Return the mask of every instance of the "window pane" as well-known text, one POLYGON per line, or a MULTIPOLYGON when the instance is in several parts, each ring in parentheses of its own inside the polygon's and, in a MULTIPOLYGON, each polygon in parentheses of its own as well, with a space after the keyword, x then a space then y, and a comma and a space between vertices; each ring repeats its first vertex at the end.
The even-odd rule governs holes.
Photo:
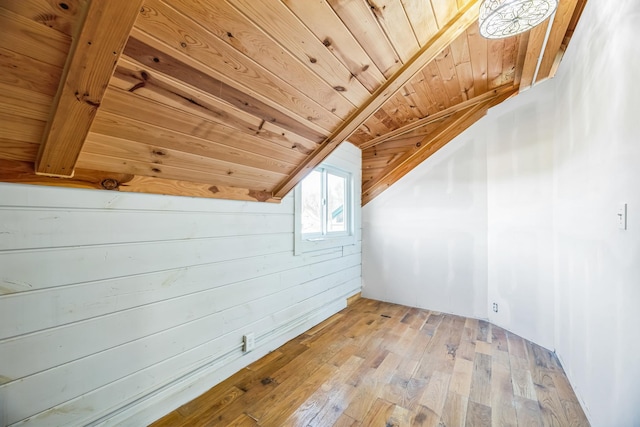
POLYGON ((342 232, 346 231, 346 221, 345 221, 347 213, 345 209, 345 205, 346 183, 347 181, 345 177, 334 175, 330 173, 328 175, 327 191, 328 201, 328 217, 327 232, 342 232))
POLYGON ((301 230, 303 234, 318 233, 322 233, 322 199, 321 195, 322 181, 322 173, 319 171, 313 171, 302 181, 301 196, 301 220, 302 228, 301 230))

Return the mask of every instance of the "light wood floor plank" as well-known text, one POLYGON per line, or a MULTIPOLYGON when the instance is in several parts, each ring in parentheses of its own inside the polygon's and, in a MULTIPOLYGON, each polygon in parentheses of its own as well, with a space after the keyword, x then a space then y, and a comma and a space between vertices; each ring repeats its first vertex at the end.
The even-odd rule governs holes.
POLYGON ((488 426, 589 426, 586 417, 555 354, 503 329, 484 321, 360 298, 344 310, 233 375, 208 391, 154 423, 153 427, 229 426, 294 427, 320 426, 361 427, 378 426, 469 427, 488 426))

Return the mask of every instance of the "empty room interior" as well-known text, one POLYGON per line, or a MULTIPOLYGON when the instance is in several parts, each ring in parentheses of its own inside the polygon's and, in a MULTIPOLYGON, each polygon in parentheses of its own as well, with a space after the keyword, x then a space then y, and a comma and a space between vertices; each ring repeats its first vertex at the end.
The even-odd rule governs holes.
POLYGON ((625 0, 0 0, 0 427, 103 426, 480 426, 640 427, 640 139, 640 1, 625 0))

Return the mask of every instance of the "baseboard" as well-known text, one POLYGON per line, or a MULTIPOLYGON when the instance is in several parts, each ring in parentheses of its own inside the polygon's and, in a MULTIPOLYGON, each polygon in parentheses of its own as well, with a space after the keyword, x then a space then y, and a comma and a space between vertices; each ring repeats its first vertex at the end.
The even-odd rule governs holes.
POLYGON ((237 349, 233 349, 206 362, 168 383, 158 387, 132 402, 129 402, 87 425, 96 426, 147 425, 202 394, 214 386, 250 364, 257 360, 346 307, 347 295, 344 295, 330 303, 317 308, 281 325, 267 334, 256 339, 256 349, 249 353, 243 353, 237 349))

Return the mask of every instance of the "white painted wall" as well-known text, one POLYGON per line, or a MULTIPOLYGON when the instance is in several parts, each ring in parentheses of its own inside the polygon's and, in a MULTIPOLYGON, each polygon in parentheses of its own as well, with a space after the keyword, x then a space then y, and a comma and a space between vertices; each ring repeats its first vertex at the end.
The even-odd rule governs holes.
POLYGON ((485 292, 485 310, 478 315, 544 346, 556 350, 593 426, 640 426, 640 218, 640 86, 636 83, 640 72, 640 46, 635 37, 640 19, 640 1, 623 0, 614 2, 589 1, 556 78, 494 108, 488 116, 450 143, 450 149, 437 154, 364 208, 363 273, 363 294, 412 305, 468 315, 469 293, 480 296, 485 292), (420 270, 407 270, 407 260, 419 257, 413 246, 446 247, 457 233, 474 235, 486 241, 486 249, 478 248, 473 257, 466 252, 421 258, 420 270), (460 274, 470 277, 469 283, 460 285, 459 301, 448 306, 441 301, 457 271, 447 276, 432 274, 444 265, 464 266, 460 274), (471 223, 473 216, 451 216, 453 199, 473 200, 479 211, 486 205, 486 222, 471 223), (486 170, 486 174, 471 172, 471 177, 443 174, 449 164, 470 163, 473 171, 486 170), (618 204, 628 203, 628 231, 617 229, 618 204), (391 222, 395 211, 414 209, 405 217, 404 232, 391 222), (487 280, 482 281, 483 268, 469 268, 484 257, 487 280), (498 314, 488 310, 493 301, 499 304, 498 314), (445 199, 439 195, 447 189, 453 190, 445 199), (383 253, 390 258, 382 266, 383 253), (464 194, 471 188, 474 196, 464 194), (420 193, 418 202, 413 192, 420 193))
POLYGON ((636 0, 589 1, 563 67, 554 82, 556 93, 554 107, 557 117, 554 139, 555 183, 554 194, 556 306, 556 333, 555 346, 578 394, 586 402, 594 426, 640 426, 640 85, 640 45, 637 39, 640 17, 640 3, 636 0), (620 202, 628 202, 628 231, 618 230, 616 221, 617 207, 620 202))
POLYGON ((491 321, 550 349, 554 349, 554 302, 555 296, 553 236, 553 171, 554 123, 557 112, 554 107, 554 85, 546 82, 506 103, 495 108, 480 126, 480 131, 487 140, 488 230, 488 308, 494 302, 498 303, 498 313, 488 310, 491 321))
MULTIPOLYGON (((199 394, 236 371, 343 308, 347 297, 361 290, 361 243, 293 256, 294 216, 293 196, 286 197, 281 204, 270 204, 0 184, 0 425, 56 426, 89 425, 145 425, 199 394), (244 355, 241 350, 242 334, 255 332, 258 349, 244 355)), ((350 163, 360 198, 360 149, 344 143, 332 157, 350 163)), ((355 214, 359 229, 360 209, 355 214)))
POLYGON ((487 318, 487 241, 486 144, 483 137, 470 133, 451 142, 363 208, 363 297, 474 317, 487 318))

